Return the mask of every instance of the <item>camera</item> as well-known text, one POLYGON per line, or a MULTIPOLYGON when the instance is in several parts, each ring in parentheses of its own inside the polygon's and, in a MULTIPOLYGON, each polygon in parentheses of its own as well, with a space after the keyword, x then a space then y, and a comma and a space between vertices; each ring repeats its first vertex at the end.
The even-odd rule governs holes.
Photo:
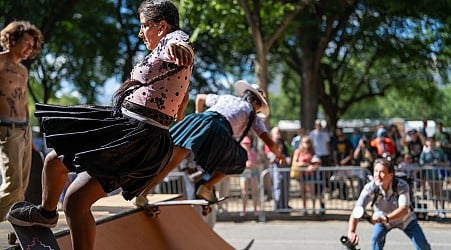
POLYGON ((364 136, 360 139, 361 141, 365 146, 368 142, 368 138, 367 140, 366 136, 364 136))
POLYGON ((356 248, 356 244, 354 244, 351 242, 349 240, 347 236, 342 236, 340 239, 341 243, 345 246, 346 246, 348 250, 360 250, 356 248))

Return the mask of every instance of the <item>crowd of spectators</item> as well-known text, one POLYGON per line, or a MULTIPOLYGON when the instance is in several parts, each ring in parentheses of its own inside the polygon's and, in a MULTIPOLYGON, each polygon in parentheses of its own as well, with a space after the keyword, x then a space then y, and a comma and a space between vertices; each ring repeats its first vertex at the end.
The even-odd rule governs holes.
MULTIPOLYGON (((302 127, 298 129, 296 134, 290 137, 285 135, 278 127, 273 127, 270 135, 286 158, 286 164, 280 165, 268 149, 260 150, 258 142, 252 136, 246 137, 245 146, 254 155, 250 158, 249 167, 240 177, 240 186, 243 202, 242 216, 248 214, 247 206, 249 201, 255 216, 260 208, 259 194, 257 192, 257 182, 264 181, 258 186, 264 188, 265 199, 272 202, 275 211, 283 213, 290 211, 290 199, 300 198, 304 215, 314 214, 321 215, 325 213, 325 199, 338 199, 350 201, 355 200, 366 183, 371 180, 374 161, 379 158, 389 159, 395 167, 397 176, 408 180, 413 190, 421 190, 424 199, 431 200, 438 217, 445 218, 445 195, 443 189, 444 180, 449 174, 448 167, 451 157, 450 134, 444 130, 443 123, 437 121, 435 133, 427 134, 426 129, 428 123, 424 122, 422 127, 405 129, 396 124, 379 124, 368 132, 363 132, 358 128, 354 128, 351 133, 345 133, 343 128, 338 127, 331 132, 324 122, 317 120, 313 129, 309 131, 302 127), (260 175, 264 169, 269 169, 269 175, 264 178, 260 179, 260 175), (293 182, 298 184, 299 192, 294 189, 293 182)), ((217 188, 221 196, 226 196, 230 182, 226 181, 217 188)))
MULTIPOLYGON (((351 134, 345 134, 342 128, 337 128, 332 132, 318 120, 313 130, 307 132, 304 127, 299 129, 296 135, 291 138, 291 144, 285 142, 290 140, 284 138, 276 127, 277 137, 292 148, 287 150, 292 152, 292 169, 301 165, 307 167, 318 163, 310 159, 320 159, 320 165, 323 170, 330 166, 336 169, 342 167, 352 167, 359 166, 371 175, 373 163, 377 158, 389 159, 395 167, 397 176, 410 180, 412 187, 422 191, 427 198, 433 201, 437 216, 445 217, 444 203, 446 199, 443 192, 443 181, 450 174, 448 168, 451 157, 451 138, 449 133, 445 131, 443 123, 437 121, 435 133, 427 134, 427 121, 423 120, 423 126, 406 130, 396 124, 378 124, 371 133, 362 133, 359 128, 354 128, 351 134), (299 151, 305 151, 302 141, 312 143, 311 157, 306 157, 310 162, 297 163, 299 159, 299 151), (303 138, 309 139, 304 141, 303 138)), ((312 174, 312 170, 305 168, 301 174, 295 175, 291 174, 291 178, 299 180, 304 208, 306 208, 305 197, 320 196, 321 200, 326 193, 331 197, 347 200, 355 199, 366 181, 367 176, 357 174, 352 171, 323 171, 319 174, 312 174), (312 188, 317 192, 311 192, 311 181, 313 177, 317 178, 317 186, 312 188), (358 186, 353 186, 356 182, 358 186)), ((324 205, 321 201, 322 210, 324 205)), ((316 211, 314 206, 312 211, 316 211)))

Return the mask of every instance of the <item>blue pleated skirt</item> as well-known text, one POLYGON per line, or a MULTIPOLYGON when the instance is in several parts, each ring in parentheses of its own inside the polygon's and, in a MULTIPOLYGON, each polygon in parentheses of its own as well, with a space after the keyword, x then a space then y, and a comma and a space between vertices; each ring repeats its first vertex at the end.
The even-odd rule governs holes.
POLYGON ((194 154, 194 159, 206 172, 211 174, 216 171, 226 174, 241 174, 245 169, 247 158, 247 153, 243 147, 234 139, 231 127, 228 121, 220 114, 216 112, 205 112, 198 114, 192 114, 188 115, 181 121, 170 128, 170 133, 176 146, 188 149, 194 154))
POLYGON ((129 200, 138 195, 161 169, 167 165, 173 150, 172 140, 167 130, 144 123, 134 119, 123 117, 113 117, 111 107, 86 105, 74 106, 63 106, 36 104, 35 116, 40 118, 42 131, 44 132, 46 141, 49 147, 53 148, 70 171, 79 172, 86 171, 92 176, 97 178, 106 193, 110 192, 122 186, 124 199, 129 200))

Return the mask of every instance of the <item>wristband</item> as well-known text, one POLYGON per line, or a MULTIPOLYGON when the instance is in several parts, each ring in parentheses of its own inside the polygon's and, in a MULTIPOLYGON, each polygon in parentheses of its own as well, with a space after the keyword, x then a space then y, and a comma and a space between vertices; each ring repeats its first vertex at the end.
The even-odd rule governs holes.
POLYGON ((385 217, 386 223, 389 223, 389 218, 386 214, 385 217))

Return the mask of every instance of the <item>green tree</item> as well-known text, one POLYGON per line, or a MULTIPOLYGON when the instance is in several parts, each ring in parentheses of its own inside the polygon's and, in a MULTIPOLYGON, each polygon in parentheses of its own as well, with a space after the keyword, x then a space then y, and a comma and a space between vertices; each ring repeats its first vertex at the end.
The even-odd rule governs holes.
MULTIPOLYGON (((83 102, 95 103, 98 88, 102 86, 106 80, 118 72, 122 72, 121 63, 123 51, 118 48, 122 34, 117 19, 111 13, 124 6, 117 6, 111 1, 101 1, 73 0, 59 1, 53 0, 31 1, 21 0, 23 1, 0 1, 0 6, 5 13, 0 20, 4 25, 15 19, 28 20, 40 28, 46 40, 42 52, 37 59, 25 62, 30 68, 30 93, 33 101, 46 103, 55 97, 56 93, 66 86, 79 92, 83 98, 83 102), (32 86, 31 82, 38 83, 32 86)), ((135 23, 137 19, 135 14, 135 23)))
MULTIPOLYGON (((406 86, 416 86, 420 89, 432 89, 434 85, 431 70, 437 71, 443 76, 447 69, 450 56, 449 49, 444 46, 449 40, 449 18, 447 14, 451 7, 444 1, 436 1, 431 6, 429 1, 417 1, 414 6, 408 1, 336 1, 315 1, 302 11, 292 33, 288 33, 283 45, 279 47, 291 70, 298 73, 301 80, 300 88, 301 98, 301 119, 306 128, 311 128, 320 103, 324 111, 329 125, 333 129, 338 119, 351 107, 367 99, 383 96, 393 89, 406 89, 406 86)), ((422 96, 431 100, 434 94, 426 95, 422 96)))
MULTIPOLYGON (((285 95, 277 99, 273 110, 282 109, 280 119, 285 115, 284 108, 292 112, 298 112, 304 127, 310 128, 319 110, 323 110, 330 125, 334 126, 337 119, 355 111, 355 104, 379 103, 382 97, 400 101, 403 95, 420 99, 427 103, 438 101, 440 89, 436 88, 434 79, 440 76, 444 84, 449 83, 449 72, 450 48, 449 26, 451 21, 449 14, 450 7, 446 0, 429 1, 419 0, 412 4, 408 0, 392 1, 364 0, 323 0, 311 1, 249 0, 215 1, 185 0, 178 2, 181 15, 182 28, 191 34, 196 52, 195 70, 193 74, 192 93, 202 91, 231 92, 223 87, 240 78, 258 82, 265 90, 269 83, 280 82, 285 95)), ((8 1, 0 0, 0 24, 5 24, 14 19, 28 19, 43 30, 46 40, 43 52, 38 60, 28 62, 31 67, 30 93, 37 102, 49 102, 66 85, 83 96, 83 102, 94 102, 99 89, 109 77, 115 77, 120 81, 127 79, 132 66, 145 51, 137 36, 139 27, 135 9, 141 1, 109 0, 98 1, 74 0, 8 1)), ((407 108, 402 105, 389 104, 399 110, 407 108)), ((270 93, 270 105, 275 99, 274 94, 270 93)), ((398 111, 383 111, 389 115, 398 111)))
POLYGON ((267 1, 256 0, 208 1, 190 0, 192 1, 181 1, 181 6, 187 19, 188 27, 196 27, 193 31, 193 40, 196 50, 196 54, 200 59, 196 61, 195 74, 195 79, 202 78, 210 78, 207 84, 212 82, 213 90, 219 90, 218 86, 222 85, 218 81, 236 80, 243 77, 249 81, 253 79, 266 91, 268 87, 268 57, 275 42, 289 26, 299 12, 303 1, 279 1, 275 0, 267 1), (206 75, 206 71, 215 73, 206 75), (228 45, 219 46, 224 43, 228 45))

